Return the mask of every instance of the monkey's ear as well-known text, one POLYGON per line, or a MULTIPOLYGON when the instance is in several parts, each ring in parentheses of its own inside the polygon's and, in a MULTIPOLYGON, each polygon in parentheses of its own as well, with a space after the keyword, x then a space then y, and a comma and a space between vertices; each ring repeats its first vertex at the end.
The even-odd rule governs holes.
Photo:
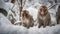
POLYGON ((6 10, 2 8, 0 8, 0 13, 4 14, 4 16, 8 16, 6 15, 8 14, 6 10))

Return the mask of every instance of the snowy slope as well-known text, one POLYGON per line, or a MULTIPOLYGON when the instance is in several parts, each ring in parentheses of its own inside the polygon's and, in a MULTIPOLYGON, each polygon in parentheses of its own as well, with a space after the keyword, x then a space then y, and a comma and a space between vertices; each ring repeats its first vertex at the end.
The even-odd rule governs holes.
POLYGON ((10 24, 10 22, 4 15, 0 13, 1 17, 0 15, 0 34, 60 34, 60 25, 53 26, 51 27, 47 26, 46 28, 40 27, 42 28, 37 28, 37 26, 32 27, 29 29, 26 28, 22 26, 18 26, 10 24))

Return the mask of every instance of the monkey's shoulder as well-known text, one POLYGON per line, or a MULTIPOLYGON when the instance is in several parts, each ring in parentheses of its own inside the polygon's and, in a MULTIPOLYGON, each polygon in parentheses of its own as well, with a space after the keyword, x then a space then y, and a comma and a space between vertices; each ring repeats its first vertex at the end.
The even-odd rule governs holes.
POLYGON ((49 11, 46 15, 47 17, 51 15, 50 14, 49 11))

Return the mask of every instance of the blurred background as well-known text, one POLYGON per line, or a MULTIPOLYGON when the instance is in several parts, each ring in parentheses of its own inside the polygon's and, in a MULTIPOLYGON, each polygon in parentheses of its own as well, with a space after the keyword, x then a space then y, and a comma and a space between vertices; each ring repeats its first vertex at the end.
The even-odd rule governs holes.
MULTIPOLYGON (((60 6, 60 0, 0 0, 0 34, 60 34, 60 25, 57 25, 57 21, 56 21, 56 13, 58 11, 58 8, 60 6), (41 28, 37 28, 37 26, 31 27, 30 29, 26 29, 25 27, 21 26, 19 24, 18 25, 13 25, 17 23, 20 23, 21 22, 20 19, 21 19, 21 12, 22 10, 28 10, 31 15, 33 16, 34 20, 36 20, 37 19, 37 13, 40 6, 43 4, 46 5, 51 16, 51 24, 55 24, 56 26, 49 27, 48 25, 46 28, 41 27, 41 28), (1 11, 2 8, 4 11, 1 11), (11 24, 11 23, 14 23, 14 24, 11 24), (5 12, 4 11, 5 11, 5 12)), ((36 23, 36 22, 35 23, 36 23)))

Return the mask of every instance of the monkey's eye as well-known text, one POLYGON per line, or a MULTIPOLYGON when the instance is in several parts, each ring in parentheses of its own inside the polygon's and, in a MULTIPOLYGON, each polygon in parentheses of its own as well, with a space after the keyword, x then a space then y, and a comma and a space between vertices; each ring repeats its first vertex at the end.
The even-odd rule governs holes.
POLYGON ((40 11, 43 12, 41 11, 46 12, 47 9, 45 8, 41 8, 40 11))
POLYGON ((28 15, 29 14, 24 14, 22 15, 23 17, 28 15))

